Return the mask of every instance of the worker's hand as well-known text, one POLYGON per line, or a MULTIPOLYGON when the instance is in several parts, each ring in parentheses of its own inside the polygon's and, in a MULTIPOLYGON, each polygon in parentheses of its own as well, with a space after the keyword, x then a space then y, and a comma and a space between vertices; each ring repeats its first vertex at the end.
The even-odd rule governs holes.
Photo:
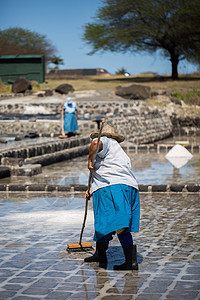
POLYGON ((88 163, 88 168, 90 171, 91 172, 95 171, 94 170, 94 165, 93 165, 91 160, 89 158, 88 163))
POLYGON ((89 199, 88 200, 90 199, 92 195, 91 194, 91 188, 89 191, 88 189, 85 193, 85 199, 89 199))

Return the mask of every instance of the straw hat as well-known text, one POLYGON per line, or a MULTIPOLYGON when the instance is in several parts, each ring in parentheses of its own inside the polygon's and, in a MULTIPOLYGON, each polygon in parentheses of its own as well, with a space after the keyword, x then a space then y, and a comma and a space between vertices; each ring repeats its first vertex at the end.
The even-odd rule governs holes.
MULTIPOLYGON (((119 134, 115 132, 114 128, 111 126, 107 125, 103 128, 101 136, 105 136, 109 138, 113 138, 114 139, 119 143, 123 142, 125 138, 124 137, 124 136, 119 134)), ((95 132, 90 135, 90 136, 92 139, 97 138, 99 133, 97 132, 95 132)))

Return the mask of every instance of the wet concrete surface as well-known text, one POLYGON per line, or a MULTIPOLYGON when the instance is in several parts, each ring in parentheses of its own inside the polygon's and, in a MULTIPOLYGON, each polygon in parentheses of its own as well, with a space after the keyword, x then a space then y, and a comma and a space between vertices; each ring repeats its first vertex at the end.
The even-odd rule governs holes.
MULTIPOLYGON (((67 243, 78 242, 83 219, 85 202, 82 194, 75 197, 71 194, 32 194, 2 193, 0 203, 1 208, 0 213, 1 224, 0 245, 0 299, 82 299, 200 299, 200 290, 199 217, 199 193, 188 194, 168 193, 141 194, 141 217, 140 232, 134 235, 134 240, 137 245, 139 267, 139 271, 113 271, 113 264, 123 263, 123 254, 118 240, 115 236, 109 245, 108 254, 108 270, 100 269, 97 263, 87 264, 82 260, 89 254, 84 252, 76 252, 70 253, 66 252, 67 243)), ((92 202, 90 202, 86 226, 83 237, 83 241, 93 241, 93 223, 92 202)))
POLYGON ((29 138, 25 138, 25 134, 23 135, 17 135, 22 139, 18 141, 15 140, 16 137, 12 136, 1 136, 8 142, 6 143, 0 143, 0 151, 7 151, 18 148, 23 147, 33 146, 38 145, 43 143, 54 142, 60 141, 59 137, 53 137, 55 138, 47 137, 29 138))

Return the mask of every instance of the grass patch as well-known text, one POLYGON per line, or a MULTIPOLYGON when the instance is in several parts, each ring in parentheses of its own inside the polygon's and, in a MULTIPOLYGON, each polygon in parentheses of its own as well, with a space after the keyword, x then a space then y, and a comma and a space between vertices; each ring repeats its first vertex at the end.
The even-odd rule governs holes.
POLYGON ((196 105, 200 106, 200 87, 199 89, 195 89, 186 91, 176 91, 172 93, 172 96, 178 99, 178 100, 182 100, 188 105, 196 105))
POLYGON ((5 85, 2 81, 0 77, 0 94, 7 94, 11 93, 11 85, 5 85))

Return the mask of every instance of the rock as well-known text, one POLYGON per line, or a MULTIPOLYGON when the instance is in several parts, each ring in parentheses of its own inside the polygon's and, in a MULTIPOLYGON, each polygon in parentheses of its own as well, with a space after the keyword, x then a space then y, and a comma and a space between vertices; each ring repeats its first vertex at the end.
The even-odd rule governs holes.
POLYGON ((25 138, 35 138, 39 137, 39 134, 36 132, 29 132, 26 136, 25 134, 25 138))
POLYGON ((30 122, 36 122, 37 119, 33 117, 28 120, 30 122))
POLYGON ((45 90, 45 96, 48 96, 46 97, 51 96, 53 95, 53 91, 49 89, 50 90, 45 90))
POLYGON ((37 94, 38 97, 44 97, 44 94, 42 93, 37 94))
POLYGON ((55 91, 60 94, 69 94, 67 93, 72 92, 74 91, 74 87, 73 89, 72 85, 68 84, 63 84, 59 85, 59 86, 55 88, 55 91))
POLYGON ((178 100, 178 99, 174 97, 170 97, 171 102, 173 102, 173 103, 178 105, 182 105, 182 104, 181 100, 178 100))
POLYGON ((28 91, 27 89, 24 93, 24 96, 28 96, 33 94, 33 91, 32 91, 28 89, 28 91))
POLYGON ((24 163, 24 159, 20 158, 4 157, 1 159, 1 164, 5 166, 22 166, 24 163))
POLYGON ((126 99, 130 99, 137 100, 137 99, 144 100, 150 97, 150 87, 140 85, 131 83, 121 86, 117 86, 115 90, 115 94, 122 97, 126 99))
POLYGON ((32 88, 31 83, 25 78, 19 78, 13 83, 12 88, 12 92, 15 93, 23 93, 28 90, 31 90, 32 88))
POLYGON ((152 98, 154 96, 162 95, 166 95, 167 94, 166 90, 160 89, 159 90, 153 91, 151 94, 152 98))
POLYGON ((4 138, 0 137, 0 143, 7 143, 7 140, 4 138))
POLYGON ((17 136, 15 137, 15 141, 19 141, 23 139, 21 138, 23 137, 17 136))

